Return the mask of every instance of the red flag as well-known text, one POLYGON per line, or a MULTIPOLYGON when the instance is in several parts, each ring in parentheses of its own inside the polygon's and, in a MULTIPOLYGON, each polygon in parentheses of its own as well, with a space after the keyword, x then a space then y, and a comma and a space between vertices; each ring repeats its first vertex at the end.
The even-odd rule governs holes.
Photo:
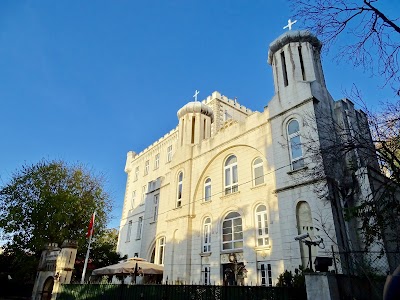
POLYGON ((87 234, 86 237, 88 238, 92 236, 93 235, 94 227, 95 213, 93 213, 93 214, 90 221, 87 234))

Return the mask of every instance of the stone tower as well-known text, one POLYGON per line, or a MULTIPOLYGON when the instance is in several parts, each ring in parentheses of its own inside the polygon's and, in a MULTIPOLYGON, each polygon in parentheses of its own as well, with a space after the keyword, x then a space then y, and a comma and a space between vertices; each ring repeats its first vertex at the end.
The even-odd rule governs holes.
POLYGON ((208 106, 201 102, 189 102, 179 110, 177 114, 179 119, 179 143, 181 146, 186 145, 192 145, 199 144, 203 140, 209 138, 211 135, 211 124, 213 121, 213 113, 212 109, 208 106))
POLYGON ((268 56, 268 63, 272 66, 275 92, 274 98, 278 98, 279 106, 277 109, 287 109, 310 99, 329 105, 329 101, 333 101, 326 87, 325 80, 321 63, 320 52, 322 45, 320 41, 308 31, 302 30, 300 31, 289 31, 283 34, 270 44, 268 56))

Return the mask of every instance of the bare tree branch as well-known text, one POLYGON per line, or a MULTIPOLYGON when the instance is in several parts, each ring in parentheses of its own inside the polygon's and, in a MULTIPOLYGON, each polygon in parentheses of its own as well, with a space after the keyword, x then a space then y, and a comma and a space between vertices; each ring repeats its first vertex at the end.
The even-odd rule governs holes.
POLYGON ((385 80, 385 84, 391 87, 396 93, 400 95, 400 77, 399 73, 400 69, 399 63, 400 47, 400 27, 395 23, 398 19, 393 19, 376 7, 378 1, 358 0, 348 3, 348 0, 293 0, 291 4, 296 17, 303 20, 307 27, 309 29, 317 34, 325 46, 329 49, 331 45, 340 39, 343 44, 336 57, 339 60, 346 59, 351 62, 354 66, 359 67, 369 72, 373 76, 377 75, 382 76, 385 80))

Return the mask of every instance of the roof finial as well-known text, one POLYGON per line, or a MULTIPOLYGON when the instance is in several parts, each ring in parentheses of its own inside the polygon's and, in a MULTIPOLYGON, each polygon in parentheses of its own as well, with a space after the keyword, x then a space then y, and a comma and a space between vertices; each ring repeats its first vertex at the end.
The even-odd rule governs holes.
POLYGON ((284 26, 283 29, 289 28, 287 29, 291 30, 293 24, 294 24, 298 21, 296 20, 295 19, 292 23, 291 19, 288 20, 288 25, 284 26))
POLYGON ((197 96, 199 93, 199 92, 196 88, 195 94, 192 96, 195 98, 195 102, 197 102, 197 96))

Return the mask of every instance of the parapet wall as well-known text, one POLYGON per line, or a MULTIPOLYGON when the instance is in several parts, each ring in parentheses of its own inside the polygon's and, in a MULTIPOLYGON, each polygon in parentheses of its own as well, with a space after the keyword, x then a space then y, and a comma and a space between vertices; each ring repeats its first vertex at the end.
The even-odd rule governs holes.
POLYGON ((236 99, 232 100, 225 96, 220 94, 218 91, 214 91, 212 94, 202 101, 204 104, 208 104, 215 99, 222 101, 227 104, 247 114, 251 114, 253 111, 246 107, 238 103, 238 102, 236 99))

